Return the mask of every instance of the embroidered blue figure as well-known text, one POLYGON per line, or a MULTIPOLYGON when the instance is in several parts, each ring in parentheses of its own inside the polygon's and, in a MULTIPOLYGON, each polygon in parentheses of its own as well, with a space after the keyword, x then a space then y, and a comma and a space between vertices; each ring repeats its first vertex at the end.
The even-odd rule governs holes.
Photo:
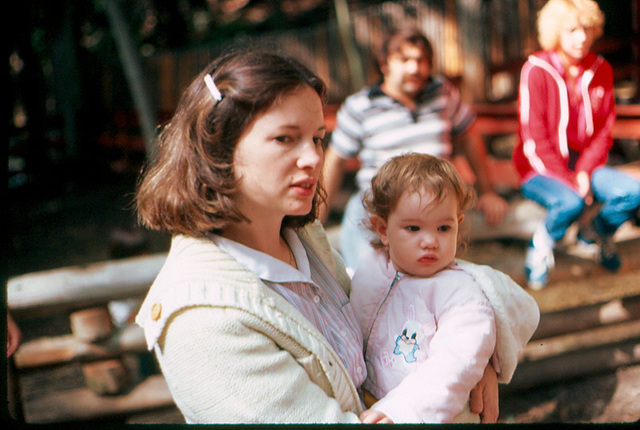
POLYGON ((403 327, 402 334, 396 337, 395 343, 395 347, 393 351, 394 355, 403 355, 406 362, 411 363, 417 361, 416 353, 420 348, 418 341, 422 339, 422 334, 420 324, 414 320, 408 320, 403 327))

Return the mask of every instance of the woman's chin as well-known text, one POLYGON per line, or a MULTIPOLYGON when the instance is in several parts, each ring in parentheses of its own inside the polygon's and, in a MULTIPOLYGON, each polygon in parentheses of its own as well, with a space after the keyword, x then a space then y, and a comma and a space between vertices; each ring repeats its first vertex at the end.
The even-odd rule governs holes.
POLYGON ((295 208, 291 210, 287 213, 287 216, 296 217, 301 217, 306 216, 310 213, 312 209, 312 208, 311 204, 307 207, 295 208))

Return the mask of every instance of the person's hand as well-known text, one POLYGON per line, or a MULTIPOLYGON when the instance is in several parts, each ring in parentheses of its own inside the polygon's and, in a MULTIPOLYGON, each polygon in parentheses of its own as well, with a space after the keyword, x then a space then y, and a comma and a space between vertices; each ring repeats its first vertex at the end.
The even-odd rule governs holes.
POLYGON ((500 196, 494 192, 485 192, 479 196, 477 203, 477 209, 484 214, 487 224, 494 226, 501 223, 508 209, 508 203, 500 196))
POLYGON ((588 173, 583 171, 579 171, 576 175, 576 182, 578 189, 578 193, 581 198, 584 199, 586 205, 589 206, 593 203, 593 197, 591 191, 591 186, 590 179, 588 173))
POLYGON ((393 424, 393 421, 383 413, 372 409, 367 409, 360 415, 360 419, 362 423, 367 424, 393 424))
POLYGON ((499 415, 499 397, 497 375, 490 362, 485 369, 482 379, 478 383, 472 390, 470 394, 470 400, 469 405, 472 412, 480 415, 481 423, 496 423, 499 415))
POLYGON ((22 339, 22 334, 18 327, 8 312, 7 315, 7 357, 12 356, 17 349, 22 339))

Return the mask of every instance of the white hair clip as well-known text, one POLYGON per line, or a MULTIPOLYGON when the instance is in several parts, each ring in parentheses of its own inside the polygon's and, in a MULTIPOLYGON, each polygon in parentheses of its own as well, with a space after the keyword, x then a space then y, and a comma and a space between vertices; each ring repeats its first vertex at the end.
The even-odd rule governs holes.
POLYGON ((222 95, 220 91, 218 89, 211 75, 207 74, 204 78, 205 83, 209 91, 214 99, 218 102, 222 100, 222 95))

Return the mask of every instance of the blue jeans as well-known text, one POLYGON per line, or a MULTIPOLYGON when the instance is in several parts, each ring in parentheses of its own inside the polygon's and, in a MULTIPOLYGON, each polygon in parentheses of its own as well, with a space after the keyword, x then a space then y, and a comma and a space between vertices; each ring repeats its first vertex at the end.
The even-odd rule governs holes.
MULTIPOLYGON (((640 182, 617 169, 605 166, 594 171, 591 178, 591 185, 595 201, 602 203, 602 207, 594 219, 594 226, 599 235, 610 236, 626 221, 634 217, 640 206, 640 182)), ((544 222, 548 233, 554 241, 560 240, 565 234, 569 226, 576 221, 585 208, 585 204, 582 198, 573 190, 561 182, 552 178, 540 175, 536 175, 521 186, 522 195, 547 208, 547 215, 544 222)))
POLYGON ((376 235, 361 224, 367 216, 363 206, 360 193, 356 193, 350 197, 345 207, 340 230, 340 252, 347 267, 355 270, 362 256, 371 248, 370 242, 376 235))

